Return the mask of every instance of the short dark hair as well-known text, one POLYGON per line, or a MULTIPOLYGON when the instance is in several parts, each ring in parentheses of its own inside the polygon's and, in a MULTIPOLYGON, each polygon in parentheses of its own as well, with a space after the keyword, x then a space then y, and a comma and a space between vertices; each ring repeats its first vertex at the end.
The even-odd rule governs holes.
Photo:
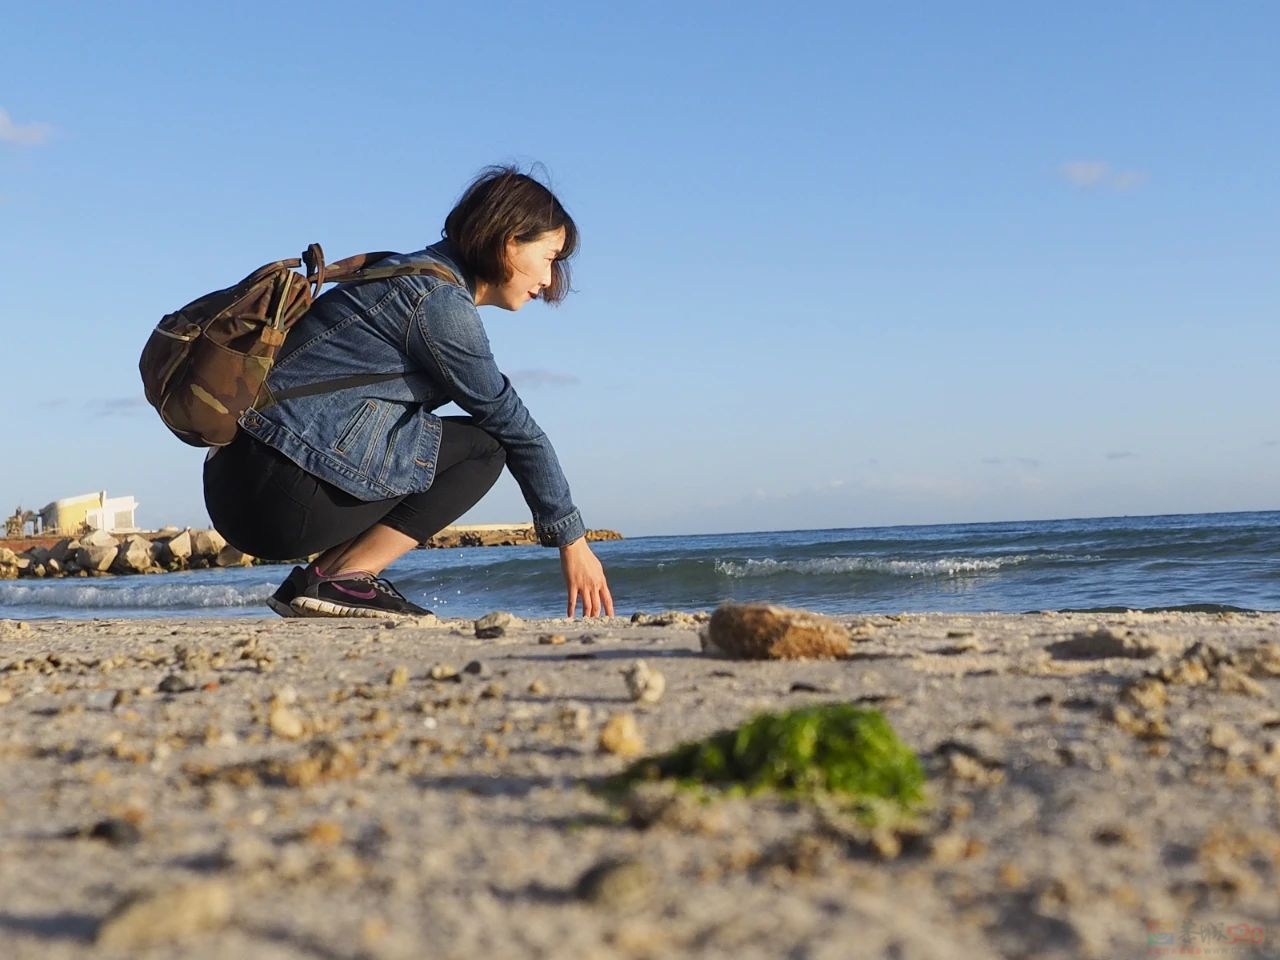
POLYGON ((570 271, 567 261, 577 250, 578 232, 573 220, 549 188, 515 166, 499 165, 486 168, 471 183, 446 218, 442 236, 448 239, 463 262, 462 266, 486 283, 499 284, 508 281, 512 274, 506 255, 506 241, 530 242, 547 233, 563 227, 566 241, 553 265, 551 285, 540 296, 548 303, 560 302, 570 291, 570 271))

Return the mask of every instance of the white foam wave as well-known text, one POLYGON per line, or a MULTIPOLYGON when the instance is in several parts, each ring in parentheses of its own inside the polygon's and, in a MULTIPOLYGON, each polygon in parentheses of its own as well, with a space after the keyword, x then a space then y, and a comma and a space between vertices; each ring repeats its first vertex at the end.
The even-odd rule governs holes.
POLYGON ((938 558, 930 560, 895 560, 879 558, 847 557, 829 557, 790 561, 780 561, 772 559, 749 559, 745 561, 716 560, 714 567, 718 574, 733 578, 769 577, 784 573, 827 576, 844 574, 873 573, 912 577, 952 577, 963 574, 990 572, 1040 559, 1050 559, 1047 555, 1015 555, 995 558, 938 558))
POLYGON ((61 581, 39 586, 28 586, 10 582, 0 584, 0 611, 6 606, 100 609, 209 609, 261 605, 270 591, 266 587, 247 588, 230 585, 153 585, 133 587, 105 586, 61 581))

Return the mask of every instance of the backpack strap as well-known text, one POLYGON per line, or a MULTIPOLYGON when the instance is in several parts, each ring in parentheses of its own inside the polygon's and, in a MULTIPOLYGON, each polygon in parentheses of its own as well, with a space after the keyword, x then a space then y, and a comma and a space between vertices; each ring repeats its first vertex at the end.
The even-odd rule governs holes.
MULTIPOLYGON (((460 284, 461 280, 448 268, 436 263, 409 263, 377 268, 377 262, 398 254, 390 251, 382 251, 357 254, 326 265, 321 245, 312 243, 300 258, 307 268, 307 280, 313 287, 313 295, 318 295, 324 284, 360 281, 415 275, 431 275, 443 280, 460 284)), ((385 373, 348 376, 300 386, 273 394, 264 383, 265 399, 254 406, 260 410, 280 401, 404 378, 402 373, 385 373)))
POLYGON ((262 410, 279 401, 341 390, 350 388, 401 379, 405 375, 401 373, 385 373, 379 374, 353 375, 300 386, 287 390, 276 392, 269 392, 264 402, 255 404, 255 409, 262 410))
POLYGON ((301 262, 306 266, 308 282, 312 284, 312 299, 318 296, 326 281, 326 267, 322 247, 317 243, 312 243, 302 255, 301 262))
POLYGON ((405 263, 378 268, 376 263, 398 254, 391 251, 382 251, 357 254, 327 265, 323 261, 323 252, 318 244, 311 244, 302 257, 307 267, 307 278, 314 288, 314 295, 318 295, 321 287, 327 283, 352 282, 415 275, 431 275, 443 280, 460 284, 461 280, 448 268, 436 263, 405 263))

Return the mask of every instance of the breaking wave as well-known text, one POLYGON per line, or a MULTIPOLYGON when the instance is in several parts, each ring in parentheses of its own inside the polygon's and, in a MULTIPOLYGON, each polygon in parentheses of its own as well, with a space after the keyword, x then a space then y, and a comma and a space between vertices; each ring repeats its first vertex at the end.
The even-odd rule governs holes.
POLYGON ((847 574, 876 574, 911 577, 947 577, 997 571, 1004 568, 1045 561, 1070 561, 1078 559, 1056 554, 1020 555, 985 558, 939 558, 924 560, 902 560, 861 557, 828 557, 797 560, 751 559, 743 561, 715 560, 715 571, 721 575, 733 578, 769 577, 784 574, 815 575, 825 576, 847 574))
POLYGON ((0 584, 0 607, 53 608, 66 608, 120 612, 225 610, 236 607, 254 607, 260 609, 270 591, 264 586, 250 586, 245 584, 197 585, 166 583, 136 587, 129 581, 137 578, 121 578, 108 585, 61 580, 32 585, 10 582, 0 584))

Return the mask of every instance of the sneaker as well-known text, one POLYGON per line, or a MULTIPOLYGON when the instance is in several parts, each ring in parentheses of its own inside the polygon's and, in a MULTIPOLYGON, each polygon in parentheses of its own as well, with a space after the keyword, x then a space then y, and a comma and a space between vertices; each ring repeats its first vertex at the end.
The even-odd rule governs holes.
POLYGON ((295 566, 292 571, 285 580, 267 600, 268 606, 280 616, 292 618, 301 615, 289 606, 294 598, 300 594, 307 584, 306 572, 302 566, 295 566))
POLYGON ((372 617, 401 616, 426 616, 432 612, 407 600, 388 580, 363 572, 353 572, 333 577, 308 576, 304 587, 290 603, 295 616, 372 617))

